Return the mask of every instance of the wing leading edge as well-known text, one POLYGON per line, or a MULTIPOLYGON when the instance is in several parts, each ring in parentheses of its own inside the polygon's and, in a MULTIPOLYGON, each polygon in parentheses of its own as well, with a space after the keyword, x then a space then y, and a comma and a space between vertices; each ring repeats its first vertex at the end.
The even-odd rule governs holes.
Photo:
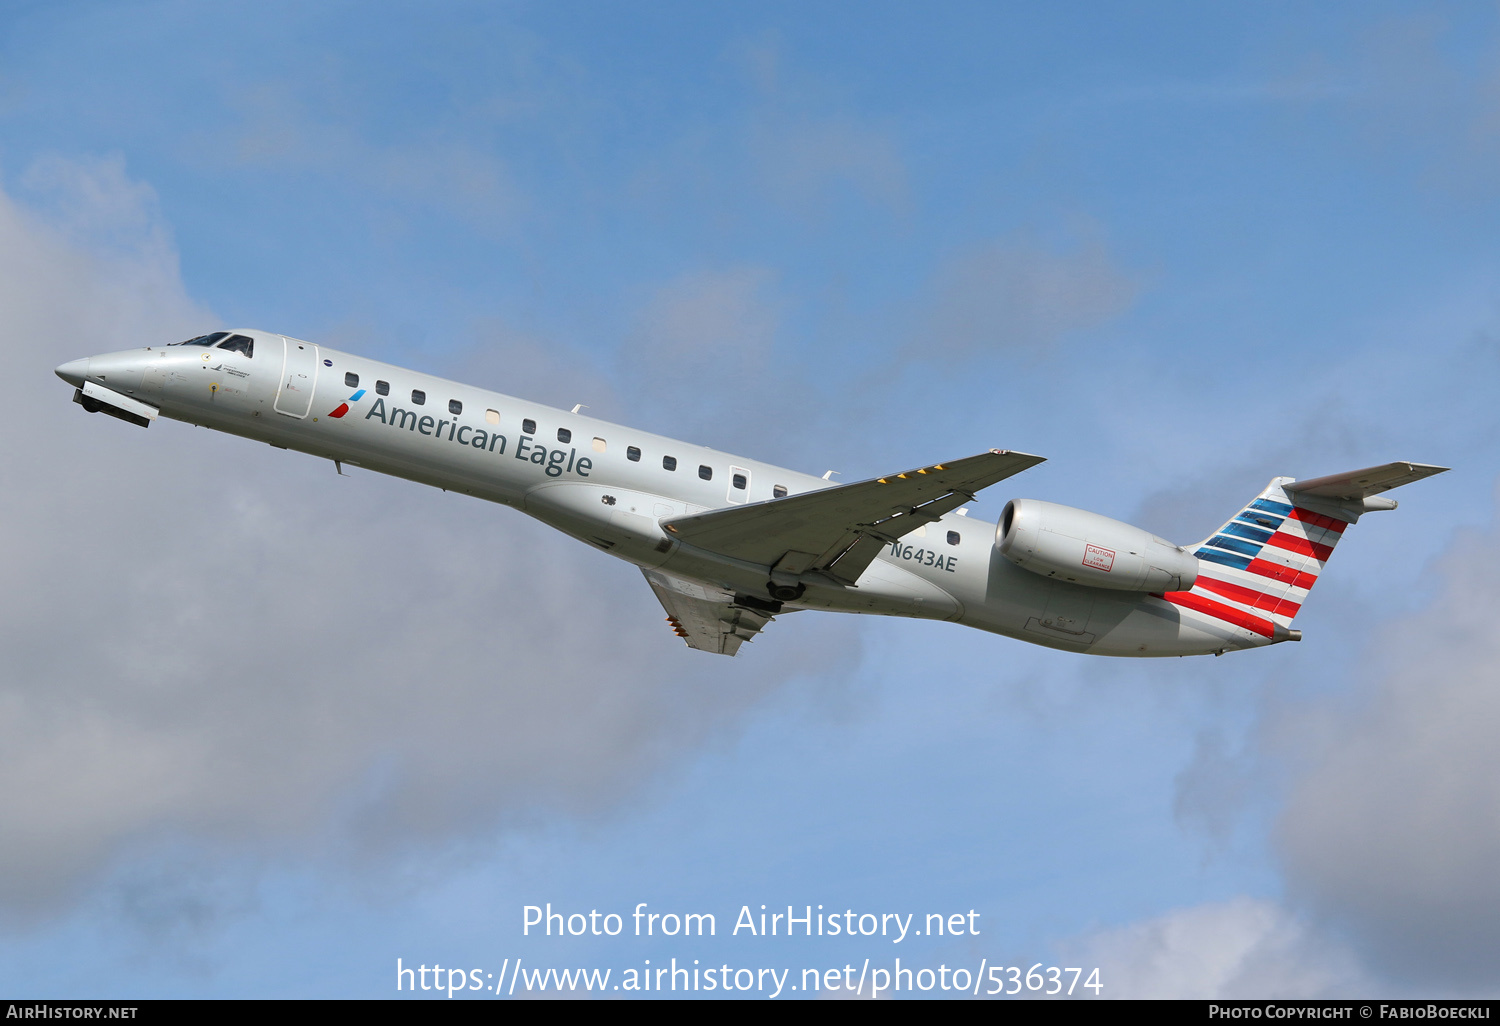
POLYGON ((852 586, 885 545, 973 500, 981 489, 1045 461, 1043 457, 998 449, 978 455, 881 477, 752 504, 731 507, 665 521, 662 528, 682 542, 731 558, 768 567, 774 580, 790 582, 812 575, 837 585, 852 586))

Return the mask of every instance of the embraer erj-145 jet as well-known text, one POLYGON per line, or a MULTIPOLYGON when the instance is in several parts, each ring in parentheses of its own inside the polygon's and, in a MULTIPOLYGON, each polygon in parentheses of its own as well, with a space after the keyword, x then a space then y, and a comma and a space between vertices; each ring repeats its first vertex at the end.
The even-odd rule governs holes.
POLYGON ((84 408, 144 426, 161 416, 230 433, 515 507, 568 534, 639 566, 667 613, 667 623, 692 648, 732 655, 781 612, 816 609, 946 620, 1067 651, 1119 656, 1184 656, 1258 647, 1301 638, 1290 625, 1346 528, 1364 513, 1397 506, 1378 494, 1447 469, 1403 462, 1303 481, 1279 477, 1198 546, 1179 546, 1133 526, 1085 511, 1028 498, 1009 501, 997 525, 965 515, 977 492, 1043 461, 1041 457, 999 449, 854 483, 837 483, 748 459, 547 407, 265 332, 244 329, 73 361, 56 369, 84 408))

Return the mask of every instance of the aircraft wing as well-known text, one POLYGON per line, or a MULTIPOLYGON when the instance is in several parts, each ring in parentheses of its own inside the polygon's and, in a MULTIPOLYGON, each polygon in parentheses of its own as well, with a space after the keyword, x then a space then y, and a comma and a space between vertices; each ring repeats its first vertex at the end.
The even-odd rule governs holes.
POLYGON ((1044 461, 1043 457, 996 449, 975 456, 864 481, 663 521, 663 530, 681 541, 722 555, 771 568, 774 574, 790 579, 815 572, 837 584, 852 585, 886 544, 970 501, 978 490, 1044 461))
POLYGON ((692 648, 733 656, 744 641, 751 640, 773 618, 771 614, 737 604, 733 594, 658 571, 643 569, 643 573, 668 614, 667 621, 678 635, 692 648))

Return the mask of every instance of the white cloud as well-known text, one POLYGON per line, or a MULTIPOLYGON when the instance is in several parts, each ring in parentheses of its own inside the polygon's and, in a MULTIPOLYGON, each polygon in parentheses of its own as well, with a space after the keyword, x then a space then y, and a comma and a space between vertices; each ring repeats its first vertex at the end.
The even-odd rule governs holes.
POLYGON ((944 354, 961 357, 998 353, 1039 354, 1070 334, 1093 328, 1125 312, 1133 305, 1141 284, 1122 269, 1101 238, 1089 237, 1071 247, 1053 248, 1026 234, 994 241, 954 257, 939 271, 934 284, 935 304, 919 346, 924 354, 944 354))
POLYGON ((684 273, 656 290, 643 302, 636 329, 620 349, 619 376, 628 386, 632 402, 646 408, 648 415, 667 410, 671 417, 660 425, 673 434, 722 446, 749 447, 748 455, 769 459, 767 440, 788 432, 805 430, 810 420, 824 411, 813 399, 815 385, 796 354, 778 350, 783 304, 775 289, 776 275, 761 266, 735 266, 684 273), (754 424, 754 439, 747 443, 745 425, 754 424))
POLYGON ((1104 997, 1137 999, 1192 999, 1317 998, 1359 992, 1364 985, 1356 962, 1335 944, 1314 934, 1276 903, 1242 896, 1232 900, 1179 909, 1151 919, 1081 937, 1066 946, 1073 965, 1099 967, 1104 997))
POLYGON ((1426 184, 1460 196, 1486 196, 1493 193, 1496 163, 1500 160, 1500 66, 1494 34, 1488 25, 1476 32, 1473 24, 1451 12, 1416 9, 1351 24, 1351 38, 1325 51, 1312 51, 1301 59, 1301 69, 1288 81, 1290 98, 1301 96, 1315 105, 1333 104, 1356 115, 1353 125, 1378 151, 1382 165, 1395 170, 1415 169, 1426 184))
POLYGON ((773 199, 816 221, 830 201, 846 193, 894 212, 907 202, 908 184, 905 162, 894 130, 851 112, 858 108, 836 84, 806 73, 785 59, 783 41, 772 33, 744 46, 731 56, 742 64, 758 97, 751 110, 744 145, 761 181, 773 199))
POLYGON ((262 173, 309 172, 337 179, 357 181, 377 192, 452 211, 470 221, 491 229, 507 226, 526 208, 524 197, 506 163, 489 150, 474 145, 464 131, 431 124, 411 142, 378 143, 335 112, 316 108, 285 88, 262 86, 236 95, 235 100, 244 118, 229 137, 211 137, 203 143, 206 152, 222 153, 262 173))
POLYGON ((758 122, 751 130, 748 146, 772 195, 788 205, 813 213, 841 188, 892 209, 898 208, 907 195, 906 171, 898 147, 890 133, 850 118, 833 118, 794 123, 758 122))
POLYGON ((1444 590, 1430 609, 1384 630, 1372 646, 1355 706, 1301 711, 1293 753, 1303 766, 1280 824, 1280 841, 1293 894, 1351 931, 1381 969, 1394 977, 1493 985, 1500 977, 1500 774, 1500 633, 1500 585, 1493 568, 1500 563, 1500 538, 1493 532, 1461 531, 1438 564, 1444 590))
POLYGON ((715 365, 736 369, 758 367, 769 356, 777 326, 776 312, 764 294, 774 279, 769 270, 753 267, 738 267, 725 270, 689 273, 663 287, 650 301, 631 357, 662 362, 672 367, 696 372, 715 365))
POLYGON ((1242 752, 1233 751, 1220 729, 1205 729, 1199 733, 1191 762, 1178 774, 1175 783, 1174 817, 1181 826, 1201 832, 1216 847, 1225 846, 1256 791, 1258 782, 1253 761, 1242 752))

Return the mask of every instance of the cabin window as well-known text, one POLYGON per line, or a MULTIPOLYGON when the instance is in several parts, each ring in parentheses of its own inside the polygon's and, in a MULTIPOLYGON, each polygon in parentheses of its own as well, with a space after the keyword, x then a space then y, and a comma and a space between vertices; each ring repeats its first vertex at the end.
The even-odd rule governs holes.
POLYGON ((786 486, 782 485, 775 485, 773 488, 773 498, 782 498, 787 496, 788 490, 786 486))
POLYGON ((558 442, 566 444, 571 442, 571 430, 564 428, 558 428, 556 435, 558 442))
POLYGON ((381 380, 377 380, 375 386, 376 393, 381 396, 385 396, 389 395, 390 387, 388 382, 381 380))
POLYGON ((593 451, 602 453, 607 451, 607 443, 605 439, 597 437, 592 439, 592 447, 593 451))
POLYGON ((711 467, 706 465, 700 465, 698 472, 698 476, 705 481, 712 479, 713 471, 711 467))
POLYGON ((500 424, 500 415, 499 411, 492 409, 487 409, 485 415, 485 419, 488 424, 495 425, 500 424))
POLYGON ((462 401, 450 399, 448 403, 448 408, 451 414, 456 416, 461 414, 463 409, 462 401))
POLYGON ((351 372, 347 372, 344 376, 345 387, 350 388, 358 388, 359 384, 359 374, 351 372))
POLYGON ((424 405, 426 397, 424 391, 414 389, 411 393, 411 402, 415 405, 424 405))
POLYGON ((953 545, 958 545, 960 542, 960 536, 959 532, 953 531, 948 531, 946 537, 948 544, 953 545))
POLYGON ((629 446, 626 451, 627 459, 633 462, 640 462, 642 455, 641 450, 637 447, 633 446, 629 446))
POLYGON ((677 467, 677 461, 675 457, 671 456, 663 456, 662 463, 663 468, 669 471, 675 471, 677 467))
POLYGON ((536 422, 532 419, 523 419, 522 426, 523 434, 530 435, 534 435, 536 431, 536 422))
POLYGON ((734 474, 732 478, 732 488, 739 490, 746 490, 748 482, 744 474, 734 474))
POLYGON ((235 334, 219 344, 218 348, 242 353, 248 358, 253 356, 253 340, 248 336, 235 334))

